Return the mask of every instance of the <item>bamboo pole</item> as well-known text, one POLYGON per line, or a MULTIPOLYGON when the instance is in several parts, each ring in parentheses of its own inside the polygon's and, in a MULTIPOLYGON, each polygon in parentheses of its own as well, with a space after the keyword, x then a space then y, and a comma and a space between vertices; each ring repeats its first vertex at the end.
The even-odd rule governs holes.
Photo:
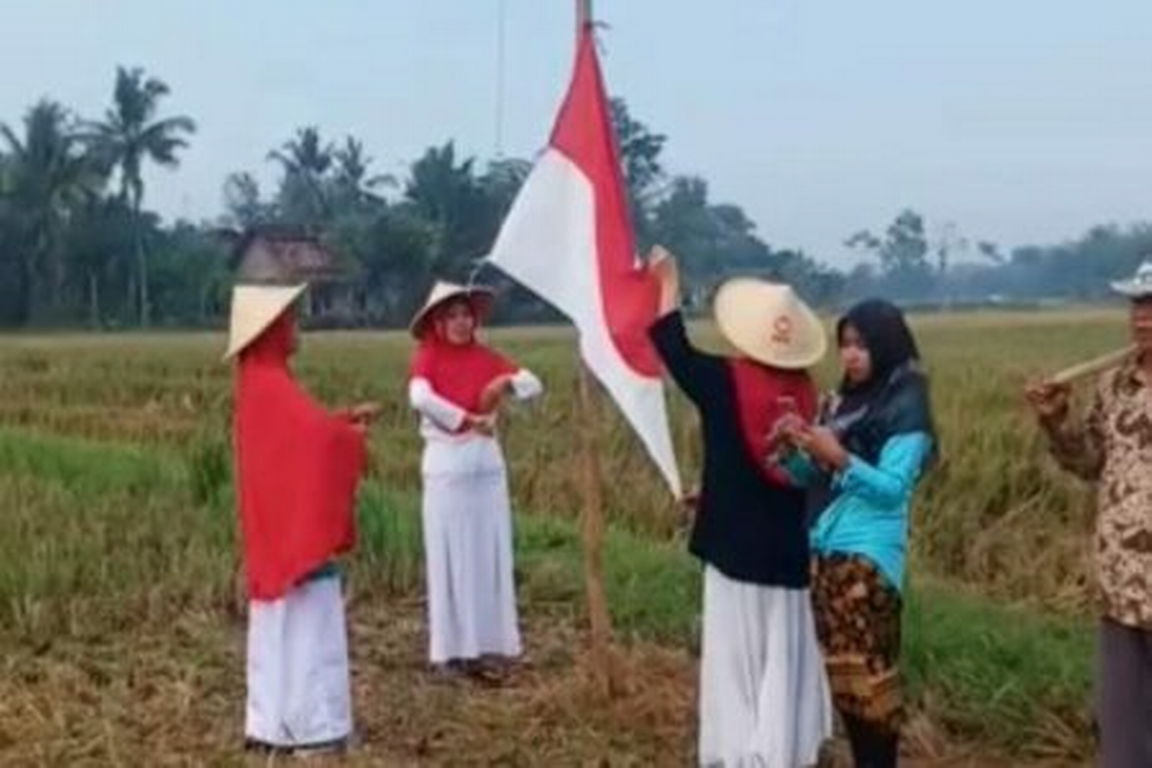
POLYGON ((592 0, 576 0, 577 41, 585 28, 593 22, 592 0))
POLYGON ((581 360, 579 364, 577 410, 581 459, 581 479, 583 503, 581 522, 584 580, 589 624, 590 652, 598 689, 609 698, 617 688, 611 656, 612 626, 603 573, 603 543, 605 531, 602 469, 597 448, 600 419, 599 398, 595 383, 586 365, 581 360))
MULTIPOLYGON (((605 531, 602 469, 597 448, 600 419, 598 393, 590 372, 578 353, 578 391, 576 415, 578 423, 582 470, 581 477, 583 504, 581 524, 585 589, 590 631, 590 652, 598 689, 607 698, 612 696, 617 686, 611 654, 612 628, 603 572, 603 543, 605 531)), ((578 45, 584 32, 593 21, 591 0, 576 0, 576 39, 578 45)))
POLYGON ((1048 383, 1058 385, 1068 385, 1120 365, 1128 359, 1135 351, 1135 346, 1130 346, 1123 349, 1112 352, 1062 370, 1048 378, 1048 383))

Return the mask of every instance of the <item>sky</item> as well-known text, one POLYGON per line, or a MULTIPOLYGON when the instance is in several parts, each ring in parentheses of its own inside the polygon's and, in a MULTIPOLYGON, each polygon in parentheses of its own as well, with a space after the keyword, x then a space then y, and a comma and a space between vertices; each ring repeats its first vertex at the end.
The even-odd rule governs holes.
MULTIPOLYGON (((842 242, 859 229, 881 230, 905 206, 924 212, 934 237, 949 225, 973 240, 992 240, 1006 247, 1071 240, 1093 225, 1152 219, 1152 2, 1140 0, 967 0, 947 3, 907 0, 714 0, 710 3, 663 0, 595 0, 595 15, 609 26, 602 33, 604 70, 610 91, 627 99, 634 115, 668 137, 666 164, 670 171, 705 176, 716 202, 737 202, 757 222, 759 234, 774 247, 796 247, 839 265, 854 260, 842 242)), ((59 100, 89 118, 108 108, 116 65, 141 66, 172 86, 165 110, 194 116, 200 128, 179 170, 148 172, 148 203, 167 217, 212 218, 221 213, 223 180, 232 171, 249 170, 270 190, 277 176, 265 155, 301 126, 316 125, 332 139, 351 134, 363 139, 378 172, 399 173, 428 146, 452 139, 468 154, 531 157, 544 143, 572 66, 574 14, 572 0, 311 0, 98 0, 26 0, 6 6, 0 60, 0 120, 14 125, 42 95, 59 100), (497 64, 503 27, 503 67, 497 64)))

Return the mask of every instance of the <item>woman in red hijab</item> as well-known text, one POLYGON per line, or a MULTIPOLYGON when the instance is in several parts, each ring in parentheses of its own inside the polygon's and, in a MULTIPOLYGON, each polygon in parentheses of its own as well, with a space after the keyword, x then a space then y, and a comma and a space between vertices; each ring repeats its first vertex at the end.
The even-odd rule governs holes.
POLYGON ((288 363, 298 344, 293 304, 305 287, 239 286, 234 289, 230 343, 226 359, 236 359, 234 432, 237 494, 249 608, 247 679, 246 738, 249 749, 283 752, 341 749, 352 732, 352 719, 346 627, 340 575, 333 559, 352 550, 355 539, 354 505, 357 486, 366 461, 365 429, 374 412, 369 406, 333 415, 314 402, 297 384, 288 363))
POLYGON ((438 283, 410 326, 419 343, 410 367, 409 400, 421 417, 421 433, 424 439, 422 515, 426 562, 430 662, 439 674, 465 673, 489 680, 521 653, 513 571, 512 528, 506 465, 496 434, 496 417, 505 398, 525 400, 538 396, 543 388, 538 378, 476 340, 476 329, 490 308, 492 296, 490 290, 438 283))

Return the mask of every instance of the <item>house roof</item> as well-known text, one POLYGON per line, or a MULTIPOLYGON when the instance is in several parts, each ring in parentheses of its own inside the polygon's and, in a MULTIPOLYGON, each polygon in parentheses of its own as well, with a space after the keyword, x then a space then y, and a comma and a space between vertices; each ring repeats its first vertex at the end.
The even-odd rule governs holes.
POLYGON ((250 229, 241 234, 231 233, 230 238, 233 243, 233 267, 238 282, 257 283, 293 284, 300 282, 321 282, 341 277, 342 270, 334 253, 318 238, 300 229, 285 227, 262 226, 250 229))

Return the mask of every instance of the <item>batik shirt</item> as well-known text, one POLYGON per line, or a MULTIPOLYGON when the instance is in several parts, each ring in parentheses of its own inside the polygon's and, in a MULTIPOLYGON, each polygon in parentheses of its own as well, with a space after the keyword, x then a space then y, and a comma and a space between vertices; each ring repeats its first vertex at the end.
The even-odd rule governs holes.
POLYGON ((1089 409, 1080 422, 1071 421, 1050 430, 1052 452, 1062 467, 1082 478, 1096 483, 1095 568, 1106 615, 1122 625, 1152 630, 1152 383, 1145 381, 1135 360, 1101 377, 1089 409))

